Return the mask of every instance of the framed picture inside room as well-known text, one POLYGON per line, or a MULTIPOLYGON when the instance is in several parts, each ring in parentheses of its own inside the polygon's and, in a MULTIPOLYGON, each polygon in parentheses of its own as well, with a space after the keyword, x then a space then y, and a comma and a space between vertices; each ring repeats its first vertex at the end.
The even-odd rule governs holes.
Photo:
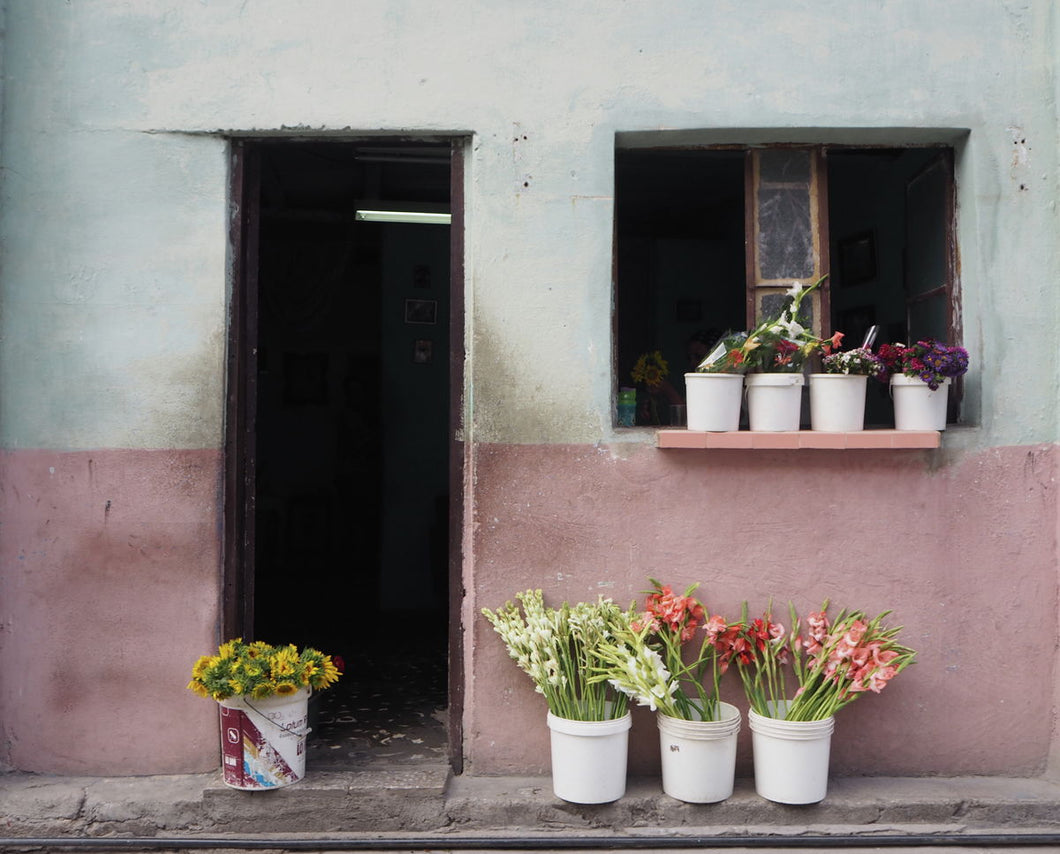
POLYGON ((429 339, 418 339, 414 342, 413 355, 413 364, 428 364, 432 362, 433 356, 433 342, 429 339))
POLYGON ((844 287, 866 283, 876 279, 876 245, 874 231, 864 231, 841 240, 839 244, 840 276, 840 285, 844 287))
POLYGON ((404 319, 406 324, 434 325, 437 321, 437 300, 406 299, 404 306, 404 319))

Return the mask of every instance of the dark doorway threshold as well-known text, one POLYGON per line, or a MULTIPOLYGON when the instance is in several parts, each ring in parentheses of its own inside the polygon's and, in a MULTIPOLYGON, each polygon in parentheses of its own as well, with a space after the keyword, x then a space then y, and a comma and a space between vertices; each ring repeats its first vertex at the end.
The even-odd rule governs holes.
POLYGON ((410 766, 447 763, 449 750, 447 730, 447 667, 443 623, 418 615, 394 615, 384 623, 394 626, 343 659, 344 675, 335 686, 313 697, 310 702, 310 734, 307 744, 307 772, 356 768, 367 769, 397 765, 410 766), (406 634, 405 638, 389 638, 389 634, 406 634))

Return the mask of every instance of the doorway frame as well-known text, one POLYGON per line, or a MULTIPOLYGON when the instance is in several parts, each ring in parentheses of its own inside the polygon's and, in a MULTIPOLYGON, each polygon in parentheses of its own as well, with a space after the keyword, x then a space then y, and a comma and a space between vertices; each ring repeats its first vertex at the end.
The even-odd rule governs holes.
MULTIPOLYGON (((256 500, 256 414, 251 403, 257 398, 258 258, 260 227, 260 143, 277 143, 277 136, 230 137, 229 142, 229 280, 223 491, 223 532, 221 591, 221 638, 254 637, 254 591, 256 500)), ((464 704, 462 599, 463 595, 463 545, 466 442, 461 440, 463 420, 465 283, 464 278, 464 190, 467 135, 417 136, 291 137, 289 143, 331 141, 341 144, 413 144, 427 142, 448 142, 450 146, 450 254, 448 475, 450 493, 448 527, 448 739, 450 767, 459 775, 463 767, 463 710, 464 704)))

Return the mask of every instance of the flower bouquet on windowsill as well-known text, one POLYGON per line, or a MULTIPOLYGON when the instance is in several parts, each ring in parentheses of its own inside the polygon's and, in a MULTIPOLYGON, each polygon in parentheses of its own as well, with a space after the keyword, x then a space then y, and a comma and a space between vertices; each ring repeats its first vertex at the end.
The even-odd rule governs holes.
POLYGON ((968 352, 960 347, 944 345, 933 339, 923 339, 913 345, 886 344, 879 347, 878 354, 884 366, 878 377, 881 381, 888 382, 894 403, 896 430, 945 430, 947 421, 948 387, 953 379, 962 376, 968 370, 968 352))
POLYGON ((967 372, 969 360, 968 353, 964 348, 945 345, 933 339, 923 339, 912 345, 898 344, 884 344, 879 347, 878 356, 883 368, 878 374, 880 381, 889 381, 895 374, 922 381, 932 390, 967 372))
POLYGON ((839 345, 844 334, 836 332, 828 339, 819 338, 799 322, 800 309, 803 299, 819 287, 828 276, 823 276, 808 286, 795 281, 785 293, 785 303, 778 313, 764 319, 752 330, 725 334, 696 368, 697 372, 764 373, 799 373, 807 359, 819 350, 827 353, 839 345))
POLYGON ((553 787, 558 798, 576 803, 603 803, 618 800, 625 792, 628 734, 631 724, 627 696, 606 682, 591 677, 603 663, 602 650, 629 631, 635 612, 622 610, 609 599, 601 597, 594 603, 563 604, 558 608, 546 607, 540 590, 528 590, 516 595, 517 604, 509 601, 495 611, 484 607, 481 611, 505 643, 509 655, 534 683, 535 691, 544 696, 548 707, 547 722, 550 732, 553 787))
POLYGON ((669 365, 659 349, 642 354, 637 360, 631 372, 631 377, 635 383, 642 385, 647 393, 644 402, 644 411, 640 413, 641 421, 656 425, 661 423, 659 408, 659 398, 663 399, 666 405, 682 404, 684 400, 667 378, 669 374, 669 365))
POLYGON ((851 350, 826 354, 821 361, 824 372, 810 374, 810 401, 811 429, 818 431, 841 432, 855 432, 863 430, 864 426, 867 379, 883 370, 882 364, 868 347, 862 346, 851 350))
POLYGON ((830 744, 836 713, 868 692, 880 693, 890 681, 915 660, 914 651, 896 642, 900 628, 885 628, 883 622, 889 611, 869 620, 862 611, 843 611, 831 622, 827 616, 828 602, 808 616, 804 632, 792 605, 790 609, 791 632, 773 620, 771 611, 750 622, 744 609, 745 632, 739 643, 735 658, 750 707, 749 721, 752 734, 756 790, 766 799, 789 804, 816 803, 826 795, 830 744), (798 687, 792 696, 788 694, 788 670, 798 687))
POLYGON ((828 374, 876 377, 885 369, 881 360, 866 347, 859 347, 850 350, 829 353, 822 358, 823 372, 828 374))
MULTIPOLYGON (((795 281, 786 292, 783 305, 779 312, 762 320, 755 328, 747 332, 729 333, 721 339, 697 368, 697 373, 733 375, 744 374, 749 426, 752 431, 798 431, 801 423, 802 387, 804 383, 803 368, 807 360, 819 351, 828 353, 840 344, 843 334, 838 332, 828 339, 819 338, 799 321, 802 301, 823 283, 825 276, 807 286, 795 281)), ((696 374, 686 375, 686 384, 706 385, 689 379, 696 374)), ((689 400, 689 425, 691 429, 693 403, 689 400)))
POLYGON ((260 641, 248 643, 239 638, 222 643, 216 655, 201 656, 194 664, 188 688, 201 696, 219 702, 223 780, 227 786, 245 790, 271 789, 297 782, 305 773, 305 739, 308 733, 308 700, 311 691, 323 690, 334 684, 342 674, 337 664, 331 657, 311 648, 298 649, 295 645, 273 646, 260 641))

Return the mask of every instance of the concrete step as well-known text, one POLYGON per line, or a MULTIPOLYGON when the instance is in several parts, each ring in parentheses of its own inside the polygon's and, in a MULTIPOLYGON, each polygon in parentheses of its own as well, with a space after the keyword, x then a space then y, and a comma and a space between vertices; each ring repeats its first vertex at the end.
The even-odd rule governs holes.
POLYGON ((462 840, 546 838, 556 840, 590 838, 631 847, 648 847, 655 841, 720 839, 834 836, 880 837, 996 834, 1052 839, 1060 851, 1060 784, 1043 778, 835 778, 823 803, 806 806, 785 806, 757 797, 751 780, 738 780, 734 796, 720 804, 692 806, 663 795, 658 779, 630 779, 625 797, 609 805, 572 805, 554 798, 549 778, 450 776, 447 766, 439 765, 311 774, 295 785, 267 792, 242 792, 223 786, 218 774, 122 778, 74 778, 13 773, 0 776, 0 845, 17 838, 54 839, 81 837, 217 837, 265 840, 309 834, 313 838, 349 839, 416 836, 456 849, 462 840))

